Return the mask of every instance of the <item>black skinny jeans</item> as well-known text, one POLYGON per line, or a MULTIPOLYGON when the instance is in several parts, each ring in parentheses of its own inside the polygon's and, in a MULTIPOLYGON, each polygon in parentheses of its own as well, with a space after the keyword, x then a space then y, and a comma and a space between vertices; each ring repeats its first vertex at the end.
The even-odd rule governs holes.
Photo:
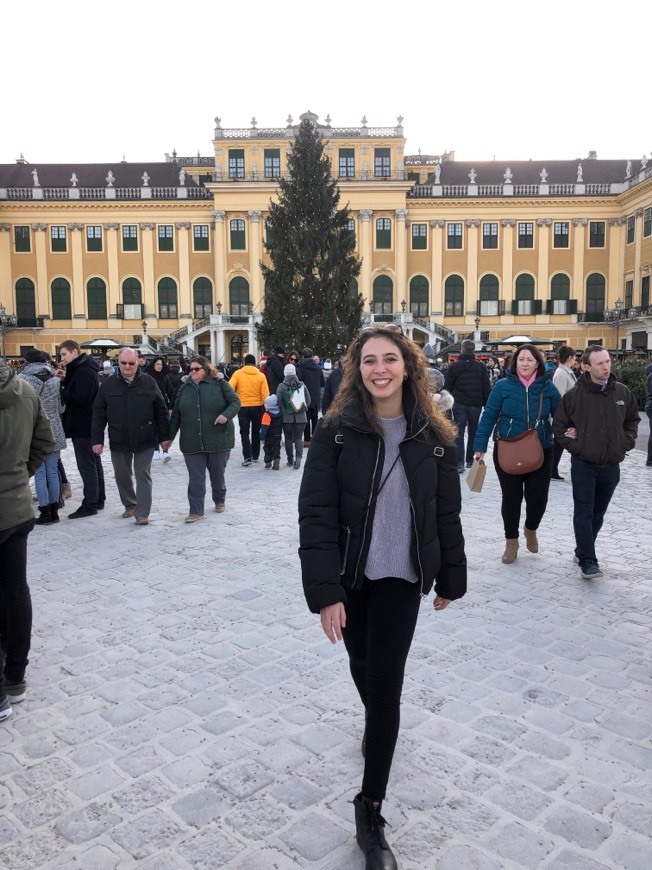
POLYGON ((28 536, 34 526, 34 519, 0 532, 0 644, 5 655, 4 676, 0 667, 0 699, 4 698, 4 680, 11 682, 21 682, 24 678, 31 641, 32 617, 32 607, 30 591, 27 581, 27 546, 28 536))
POLYGON ((355 684, 367 713, 366 753, 362 791, 364 796, 377 802, 384 799, 399 730, 400 718, 400 702, 406 661, 414 634, 420 603, 420 585, 398 578, 386 578, 372 581, 366 580, 362 589, 347 589, 346 626, 343 630, 343 639, 349 656, 350 670, 355 684))
POLYGON ((544 449, 544 460, 541 468, 527 474, 519 475, 508 474, 500 468, 497 458, 498 451, 494 447, 493 460, 502 491, 502 500, 501 509, 506 539, 515 539, 519 537, 520 516, 523 498, 525 498, 526 506, 525 526, 535 532, 538 528, 546 509, 553 463, 553 447, 544 449))

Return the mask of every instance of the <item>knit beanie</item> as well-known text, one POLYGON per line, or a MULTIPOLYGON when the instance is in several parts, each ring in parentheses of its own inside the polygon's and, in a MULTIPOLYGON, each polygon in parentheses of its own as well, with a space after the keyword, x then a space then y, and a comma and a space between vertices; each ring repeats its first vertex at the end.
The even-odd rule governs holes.
POLYGON ((292 364, 287 364, 284 369, 284 377, 288 377, 288 376, 292 375, 296 376, 296 367, 292 364))
POLYGON ((278 399, 275 394, 271 394, 265 398, 264 403, 266 409, 271 411, 278 410, 278 399))

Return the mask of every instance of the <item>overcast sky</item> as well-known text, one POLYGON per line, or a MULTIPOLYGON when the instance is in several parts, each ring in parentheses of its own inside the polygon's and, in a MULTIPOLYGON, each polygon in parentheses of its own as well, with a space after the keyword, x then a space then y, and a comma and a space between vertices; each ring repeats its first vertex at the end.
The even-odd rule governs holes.
POLYGON ((0 163, 13 163, 21 152, 30 163, 69 162, 158 161, 175 148, 179 155, 212 155, 213 118, 220 115, 223 127, 248 127, 253 115, 261 126, 283 127, 289 113, 296 120, 308 108, 323 120, 330 113, 333 126, 358 126, 364 114, 370 126, 393 126, 402 114, 408 154, 437 154, 454 149, 457 160, 576 159, 595 149, 601 158, 639 159, 652 151, 652 126, 649 109, 651 2, 638 0, 619 5, 571 0, 470 0, 446 4, 432 0, 389 2, 282 0, 198 0, 173 6, 159 0, 118 0, 90 3, 79 0, 35 1, 5 9, 1 56, 0 163))

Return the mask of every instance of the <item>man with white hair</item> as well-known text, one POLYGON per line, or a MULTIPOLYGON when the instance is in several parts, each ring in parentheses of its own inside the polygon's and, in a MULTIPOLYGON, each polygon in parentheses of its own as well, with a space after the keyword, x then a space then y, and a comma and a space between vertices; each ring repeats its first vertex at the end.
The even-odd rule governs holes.
POLYGON ((152 499, 151 465, 154 453, 160 443, 165 452, 171 446, 167 409, 162 395, 154 379, 139 368, 137 352, 124 347, 118 357, 119 373, 105 380, 100 388, 94 405, 91 429, 92 450, 98 456, 102 454, 105 428, 109 424, 109 443, 118 491, 125 509, 122 516, 126 518, 135 517, 136 525, 148 525, 152 499))

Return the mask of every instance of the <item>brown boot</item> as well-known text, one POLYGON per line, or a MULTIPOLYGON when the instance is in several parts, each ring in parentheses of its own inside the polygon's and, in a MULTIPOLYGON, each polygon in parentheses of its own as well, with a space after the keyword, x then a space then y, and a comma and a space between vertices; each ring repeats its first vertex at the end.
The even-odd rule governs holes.
POLYGON ((514 562, 517 556, 517 552, 519 547, 519 543, 518 539, 506 539, 506 543, 505 550, 502 556, 502 562, 506 564, 510 564, 514 562))
POLYGON ((537 553, 539 548, 537 536, 535 531, 531 530, 524 526, 524 533, 526 541, 527 550, 533 553, 537 553))

